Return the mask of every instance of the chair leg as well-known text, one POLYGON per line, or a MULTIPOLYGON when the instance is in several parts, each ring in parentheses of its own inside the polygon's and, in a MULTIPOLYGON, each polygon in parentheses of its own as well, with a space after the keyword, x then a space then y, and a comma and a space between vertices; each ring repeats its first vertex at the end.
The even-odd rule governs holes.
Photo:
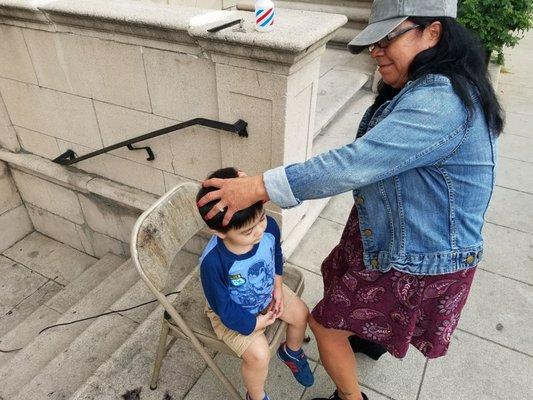
POLYGON ((163 319, 162 323, 162 327, 155 361, 154 368, 150 385, 150 390, 155 390, 157 387, 161 365, 167 350, 166 345, 168 334, 170 329, 167 321, 163 319))

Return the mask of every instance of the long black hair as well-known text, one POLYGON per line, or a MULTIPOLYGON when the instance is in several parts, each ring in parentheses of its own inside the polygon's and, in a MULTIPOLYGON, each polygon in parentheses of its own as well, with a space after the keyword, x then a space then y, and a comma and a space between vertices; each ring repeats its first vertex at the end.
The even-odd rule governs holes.
MULTIPOLYGON (((423 30, 434 22, 440 22, 442 26, 441 37, 437 45, 416 55, 409 68, 408 75, 408 80, 415 80, 427 74, 439 74, 447 76, 450 80, 454 90, 470 112, 473 112, 474 105, 470 93, 472 85, 477 89, 488 126, 496 135, 502 132, 504 124, 504 113, 488 76, 486 51, 476 34, 459 24, 453 17, 412 17, 408 19, 416 24, 420 25, 419 30, 423 30)), ((391 99, 401 91, 381 82, 379 87, 377 96, 373 106, 374 110, 386 101, 391 99)))

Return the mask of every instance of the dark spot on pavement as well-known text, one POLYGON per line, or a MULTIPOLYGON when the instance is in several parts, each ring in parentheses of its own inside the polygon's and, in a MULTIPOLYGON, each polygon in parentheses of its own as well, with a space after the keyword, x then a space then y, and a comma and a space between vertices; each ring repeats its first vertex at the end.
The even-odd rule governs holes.
POLYGON ((131 390, 128 391, 122 395, 122 398, 125 400, 139 400, 140 398, 140 393, 142 389, 142 387, 138 387, 138 388, 131 390))

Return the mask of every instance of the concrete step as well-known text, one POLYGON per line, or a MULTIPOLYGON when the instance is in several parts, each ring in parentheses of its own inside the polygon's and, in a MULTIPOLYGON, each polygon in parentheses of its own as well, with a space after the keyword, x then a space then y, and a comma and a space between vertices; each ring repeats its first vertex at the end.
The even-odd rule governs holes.
POLYGON ((7 295, 12 289, 17 292, 9 302, 0 295, 0 338, 13 329, 43 304, 60 291, 69 281, 74 279, 87 268, 93 264, 97 259, 43 235, 37 232, 33 232, 3 252, 9 267, 9 274, 3 273, 3 285, 2 294, 7 295), (16 277, 10 278, 10 274, 14 274, 17 270, 14 263, 31 275, 22 279, 16 277), (26 291, 32 287, 29 283, 36 280, 47 282, 32 293, 26 291), (24 290, 16 289, 16 285, 24 282, 24 290), (7 307, 12 303, 15 307, 7 307), (20 300, 14 303, 15 298, 20 300))
POLYGON ((357 21, 348 21, 344 26, 338 29, 334 36, 328 44, 334 45, 343 50, 347 52, 347 44, 361 31, 368 25, 365 21, 365 23, 357 21))
POLYGON ((344 108, 370 80, 370 76, 363 72, 333 68, 322 76, 319 80, 317 101, 314 126, 315 127, 314 134, 315 137, 324 131, 328 126, 344 108))
POLYGON ((313 142, 313 156, 322 153, 349 143, 354 142, 359 124, 365 112, 372 104, 376 95, 368 90, 359 90, 352 98, 320 134, 316 136, 313 142))
POLYGON ((120 399, 126 391, 142 387, 141 400, 162 400, 167 392, 175 399, 182 399, 205 370, 206 364, 188 342, 189 341, 178 339, 163 361, 158 388, 152 391, 149 387, 161 326, 160 322, 163 312, 162 307, 158 307, 138 328, 120 348, 104 363, 95 372, 69 399, 74 400, 120 399))
POLYGON ((324 131, 329 125, 352 99, 356 96, 361 89, 370 89, 372 85, 372 79, 374 75, 375 67, 375 62, 366 54, 353 55, 345 51, 332 47, 328 47, 321 58, 320 75, 318 86, 318 90, 314 130, 315 137, 324 131))
MULTIPOLYGON (((335 118, 320 134, 316 136, 313 142, 313 156, 352 142, 355 138, 358 125, 367 108, 373 103, 375 96, 372 92, 365 90, 360 90, 348 103, 340 113, 335 118)), ((285 240, 282 245, 284 256, 288 259, 292 254, 309 229, 327 205, 331 198, 324 198, 326 199, 311 200, 306 214, 285 240)))
MULTIPOLYGON (((62 286, 50 280, 49 281, 23 300, 13 308, 0 317, 0 338, 9 332, 22 322, 37 309, 52 297, 62 290, 62 286)), ((8 282, 8 279, 5 275, 3 276, 4 282, 8 282)), ((27 285, 27 281, 23 283, 27 285)), ((0 345, 0 347, 6 347, 1 345, 0 345)))
MULTIPOLYGON (((134 305, 143 303, 148 301, 155 300, 154 296, 146 284, 141 280, 139 280, 109 309, 114 311, 128 308, 134 305)), ((125 312, 120 314, 139 324, 143 322, 157 306, 157 303, 154 303, 125 312)), ((197 258, 195 260, 197 263, 197 258)))
MULTIPOLYGON (((20 391, 14 400, 21 400, 46 398, 52 400, 67 399, 91 376, 96 369, 110 357, 129 337, 157 306, 157 302, 135 309, 123 314, 111 315, 99 318, 95 321, 84 331, 62 352, 47 364, 45 368, 20 391)), ((153 295, 144 282, 139 279, 126 293, 111 306, 109 310, 120 310, 155 299, 153 295)))
MULTIPOLYGON (((163 362, 158 388, 153 391, 149 389, 149 385, 161 326, 160 322, 163 312, 162 307, 157 307, 139 326, 137 330, 118 348, 70 398, 72 400, 119 399, 127 391, 142 387, 142 392, 140 397, 144 400, 162 400, 167 392, 175 399, 183 398, 205 369, 205 364, 186 340, 178 340, 166 357, 163 362)), ((181 252, 181 261, 193 266, 198 263, 198 256, 193 254, 181 252)))
MULTIPOLYGON (((100 283, 120 265, 124 263, 124 259, 118 256, 111 254, 107 254, 100 260, 90 267, 53 297, 39 307, 23 321, 6 334, 0 340, 2 343, 3 348, 15 349, 16 348, 23 348, 37 336, 40 330, 47 326, 54 324, 65 312, 100 283)), ((15 353, 0 353, 0 366, 2 366, 17 354, 15 353)))
MULTIPOLYGON (((29 382, 54 358, 65 349, 89 326, 95 321, 89 320, 48 330, 37 337, 16 355, 0 369, 0 380, 2 384, 0 388, 0 398, 11 399, 29 382)), ((105 280, 92 290, 64 314, 56 323, 64 323, 88 316, 96 315, 105 311, 121 297, 138 279, 138 274, 130 262, 126 262, 110 274, 105 280)))
MULTIPOLYGON (((323 1, 303 0, 297 1, 277 0, 275 3, 276 7, 290 9, 292 9, 337 14, 342 14, 346 15, 349 21, 369 21, 371 3, 362 1, 337 1, 333 0, 329 1, 323 1)), ((255 9, 255 0, 237 0, 237 9, 251 11, 255 9)))
POLYGON ((91 265, 95 263, 97 259, 66 245, 41 234, 37 232, 33 232, 4 252, 5 256, 50 279, 64 286, 71 282, 91 265))
POLYGON ((52 360, 27 384, 20 391, 12 400, 44 399, 57 400, 68 399, 76 390, 135 330, 139 325, 133 321, 120 315, 102 317, 97 320, 74 340, 71 345, 52 360))

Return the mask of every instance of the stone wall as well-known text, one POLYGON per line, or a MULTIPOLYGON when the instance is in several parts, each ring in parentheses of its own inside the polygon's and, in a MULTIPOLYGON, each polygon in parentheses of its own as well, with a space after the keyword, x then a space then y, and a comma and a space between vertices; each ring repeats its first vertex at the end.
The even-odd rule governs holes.
MULTIPOLYGON (((46 159, 29 154, 8 152, 0 149, 0 159, 8 163, 13 179, 24 202, 31 220, 29 227, 33 224, 35 230, 86 253, 100 258, 108 252, 125 256, 129 254, 129 238, 132 227, 140 213, 156 200, 157 196, 114 182, 49 163, 46 159)), ((0 205, 10 203, 12 208, 18 205, 24 209, 14 185, 10 185, 16 197, 8 201, 0 201, 0 205)), ((20 210, 12 219, 22 226, 23 218, 20 222, 15 220, 24 211, 20 210)), ((10 241, 15 242, 17 236, 12 233, 10 241)), ((0 179, 0 185, 3 189, 5 179, 0 179)))
POLYGON ((5 250, 28 234, 34 230, 25 207, 17 190, 14 183, 11 178, 6 164, 0 161, 0 253, 5 250))
MULTIPOLYGON (((306 160, 312 153, 313 125, 320 60, 325 44, 346 21, 344 16, 330 15, 325 20, 321 14, 280 9, 276 30, 268 34, 255 33, 252 13, 239 11, 218 11, 132 0, 87 0, 82 2, 70 0, 0 0, 0 146, 12 152, 32 153, 43 161, 33 162, 32 174, 45 178, 51 160, 69 148, 80 155, 150 131, 198 117, 204 117, 231 123, 243 118, 248 124, 249 138, 240 138, 233 134, 196 126, 137 145, 150 145, 156 155, 155 161, 147 161, 145 152, 120 149, 76 164, 74 169, 89 181, 96 177, 126 186, 154 199, 182 180, 200 181, 212 170, 233 164, 252 175, 282 164, 306 160), (245 18, 245 33, 228 29, 212 35, 206 31, 210 23, 237 17, 245 18)), ((105 212, 97 206, 91 189, 84 188, 73 196, 23 172, 15 172, 14 176, 37 230, 91 254, 100 255, 100 246, 118 251, 129 238, 121 228, 104 228, 105 212), (61 232, 54 232, 58 215, 69 228, 61 232), (99 222, 87 216, 99 214, 99 222), (48 204, 47 195, 57 200, 48 204), (42 185, 44 195, 36 193, 42 185), (62 197, 68 206, 62 207, 62 197)), ((306 206, 286 211, 269 204, 269 211, 281 224, 284 239, 292 231, 306 212, 306 206)), ((131 222, 133 215, 114 210, 120 220, 131 222)))

